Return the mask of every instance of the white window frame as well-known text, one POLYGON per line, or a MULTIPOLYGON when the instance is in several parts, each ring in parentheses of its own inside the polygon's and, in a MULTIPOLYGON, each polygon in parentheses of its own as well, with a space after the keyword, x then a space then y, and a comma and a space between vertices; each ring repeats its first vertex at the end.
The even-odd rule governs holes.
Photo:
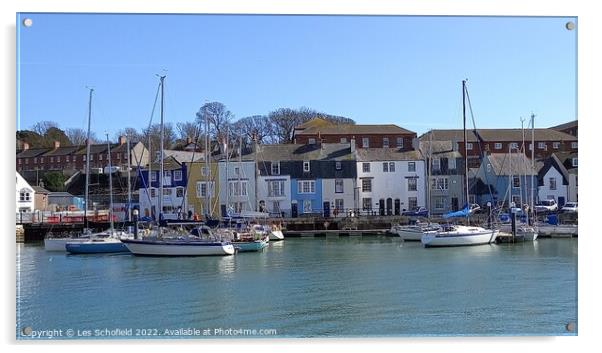
POLYGON ((521 181, 519 176, 513 176, 512 179, 512 187, 515 188, 520 188, 521 186, 521 181))
POLYGON ((550 177, 549 180, 549 189, 552 190, 557 190, 557 181, 555 177, 550 177))
POLYGON ((383 171, 384 173, 389 172, 389 166, 388 162, 384 162, 382 163, 383 169, 383 171))
POLYGON ((201 167, 201 175, 204 176, 208 176, 208 172, 209 168, 205 166, 201 167))
POLYGON ((285 181, 283 180, 267 180, 268 196, 269 197, 282 197, 286 196, 285 193, 285 181))
POLYGON ((298 191, 297 189, 298 194, 315 194, 315 180, 299 180, 298 183, 298 191))
POLYGON ((348 143, 347 139, 346 137, 342 137, 341 139, 340 137, 340 143, 348 143))
POLYGON ((229 192, 229 196, 236 197, 244 197, 248 196, 248 181, 246 180, 240 180, 242 181, 235 180, 231 180, 233 181, 229 181, 228 192, 229 192))
POLYGON ((310 161, 303 161, 303 172, 310 172, 310 161))
POLYGON ((180 181, 184 180, 182 178, 183 175, 182 170, 174 170, 173 177, 174 177, 174 181, 180 181))
POLYGON ((312 200, 310 199, 305 199, 307 200, 303 200, 303 213, 312 213, 312 200))
POLYGON ((431 189, 441 191, 445 191, 449 190, 449 179, 446 177, 436 177, 432 179, 431 189))
POLYGON ((502 148, 502 143, 494 143, 494 149, 497 150, 501 150, 502 148))
POLYGON ((396 140, 396 145, 398 148, 402 148, 404 145, 404 141, 403 137, 397 137, 396 140))
POLYGON ((344 193, 344 179, 335 179, 335 193, 344 193))
POLYGON ((370 163, 368 162, 363 162, 362 165, 362 172, 365 173, 370 173, 370 163))
POLYGON ((445 209, 445 203, 446 197, 442 196, 434 196, 433 199, 433 204, 435 209, 445 209))
POLYGON ((362 140, 362 147, 365 148, 369 148, 369 138, 367 137, 363 137, 362 140))
POLYGON ((389 172, 395 172, 395 162, 389 162, 389 172))
POLYGON ((280 162, 278 161, 273 161, 271 165, 271 175, 280 175, 280 162))
POLYGON ((418 207, 418 198, 416 197, 408 197, 408 210, 412 210, 418 207))
POLYGON ((339 213, 339 214, 343 212, 344 210, 344 199, 335 199, 335 208, 339 213))
POLYGON ((573 149, 577 149, 578 147, 578 142, 571 142, 571 148, 573 149))
POLYGON ((544 142, 538 142, 538 149, 543 150, 547 150, 547 144, 544 142))
POLYGON ((389 138, 387 137, 383 137, 383 148, 389 148, 389 138))
POLYGON ((407 178, 407 191, 417 191, 417 187, 418 185, 417 180, 418 182, 417 178, 407 178))
POLYGON ((408 162, 408 172, 416 172, 416 162, 408 162))
POLYGON ((372 198, 362 198, 362 210, 367 211, 371 211, 373 206, 372 203, 372 198))
POLYGON ((456 163, 456 159, 452 157, 447 159, 448 163, 448 169, 451 170, 455 170, 457 167, 456 163))
POLYGON ((336 170, 340 170, 342 169, 342 165, 341 161, 336 161, 335 164, 335 168, 336 170))
POLYGON ((372 180, 370 179, 362 179, 362 192, 372 192, 372 180))
POLYGON ((473 148, 473 143, 469 142, 467 142, 466 147, 467 150, 472 150, 473 148))
POLYGON ((308 140, 308 144, 313 145, 317 144, 316 143, 316 139, 314 138, 309 138, 308 140))
POLYGON ((433 158, 432 161, 432 170, 436 170, 437 171, 441 170, 441 162, 439 158, 433 158))
POLYGON ((574 167, 578 167, 578 158, 572 158, 572 166, 574 167))
POLYGON ((553 142, 553 149, 559 149, 560 146, 560 142, 553 142))

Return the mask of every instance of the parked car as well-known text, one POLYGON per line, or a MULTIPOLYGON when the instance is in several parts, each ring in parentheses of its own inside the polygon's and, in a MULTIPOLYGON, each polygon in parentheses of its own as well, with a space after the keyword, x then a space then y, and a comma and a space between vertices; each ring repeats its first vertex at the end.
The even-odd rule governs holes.
POLYGON ((535 211, 539 213, 541 213, 554 212, 558 210, 558 206, 555 200, 551 199, 552 200, 545 200, 541 201, 535 205, 535 211))
POLYGON ((572 213, 577 213, 578 211, 578 203, 576 202, 568 202, 561 208, 561 212, 572 213))
POLYGON ((428 217, 429 212, 428 211, 425 207, 418 207, 412 210, 404 211, 402 213, 403 216, 418 217, 428 217))

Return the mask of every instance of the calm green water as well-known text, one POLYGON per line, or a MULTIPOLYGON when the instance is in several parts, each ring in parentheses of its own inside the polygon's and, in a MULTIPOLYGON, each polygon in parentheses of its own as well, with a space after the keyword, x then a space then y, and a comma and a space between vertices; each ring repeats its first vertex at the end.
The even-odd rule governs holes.
POLYGON ((450 248, 423 249, 419 243, 404 243, 393 237, 322 238, 290 239, 272 244, 261 253, 245 253, 227 257, 163 258, 136 257, 128 255, 76 256, 46 252, 41 245, 17 245, 17 336, 21 339, 24 326, 35 330, 64 330, 59 338, 66 338, 65 331, 72 328, 74 335, 85 334, 84 330, 113 329, 132 329, 131 333, 115 333, 120 338, 142 338, 136 335, 158 335, 153 337, 192 338, 241 335, 240 329, 274 329, 278 333, 269 337, 463 335, 574 335, 564 328, 568 322, 577 323, 577 239, 541 239, 533 243, 450 248), (196 337, 191 332, 165 331, 197 328, 196 337))

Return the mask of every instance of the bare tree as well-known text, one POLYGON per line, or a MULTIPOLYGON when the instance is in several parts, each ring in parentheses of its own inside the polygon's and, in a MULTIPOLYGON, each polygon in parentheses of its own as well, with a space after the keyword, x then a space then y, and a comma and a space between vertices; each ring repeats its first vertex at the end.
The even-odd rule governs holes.
POLYGON ((275 134, 272 123, 267 116, 261 115, 256 115, 252 116, 246 117, 239 120, 233 124, 236 131, 240 131, 244 135, 245 139, 251 140, 255 135, 258 143, 269 144, 277 143, 278 139, 275 134))
MULTIPOLYGON (((149 128, 144 129, 141 137, 144 144, 148 144, 149 138, 150 136, 150 146, 152 149, 152 151, 158 151, 160 147, 160 124, 154 124, 149 128)), ((174 144, 176 139, 176 135, 172 123, 164 123, 164 149, 170 149, 174 144)))
POLYGON ((38 122, 32 126, 31 130, 37 133, 42 136, 46 134, 50 128, 58 128, 59 124, 53 121, 41 121, 39 122, 38 122))
POLYGON ((226 131, 231 127, 231 122, 234 118, 233 114, 229 111, 223 103, 217 102, 211 102, 203 105, 197 113, 197 122, 202 124, 202 131, 207 121, 210 129, 210 136, 217 141, 223 141, 226 135, 226 131))
POLYGON ((137 141, 135 142, 142 140, 144 134, 140 132, 136 129, 131 127, 127 127, 122 129, 119 129, 114 138, 117 139, 121 136, 129 137, 130 141, 137 141))
POLYGON ((188 138, 197 139, 200 134, 200 130, 198 122, 178 122, 176 125, 177 134, 179 139, 184 140, 188 138))
POLYGON ((280 108, 269 113, 268 117, 272 127, 275 136, 278 140, 279 143, 291 143, 294 129, 295 127, 310 119, 299 113, 299 111, 288 108, 280 108))
MULTIPOLYGON (((70 128, 65 131, 66 135, 70 141, 72 145, 76 145, 80 146, 86 144, 87 135, 86 131, 80 128, 70 128)), ((90 136, 91 143, 96 143, 98 140, 95 133, 91 131, 90 136)))

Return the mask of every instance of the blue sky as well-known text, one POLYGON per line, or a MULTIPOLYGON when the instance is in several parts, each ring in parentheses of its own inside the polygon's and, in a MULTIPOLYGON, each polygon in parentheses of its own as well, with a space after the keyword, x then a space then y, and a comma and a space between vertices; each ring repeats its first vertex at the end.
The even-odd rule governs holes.
POLYGON ((576 119, 576 57, 577 31, 566 30, 565 23, 575 18, 526 17, 293 16, 227 15, 44 14, 18 14, 17 31, 17 129, 27 129, 39 120, 54 120, 63 128, 86 128, 88 85, 95 88, 92 129, 100 136, 127 127, 141 128, 148 124, 158 82, 156 75, 166 69, 166 122, 191 121, 204 101, 219 101, 225 104, 237 118, 266 113, 281 107, 308 107, 332 114, 345 116, 365 124, 395 124, 421 134, 431 128, 461 128, 461 81, 467 77, 477 128, 520 127, 520 118, 536 113, 536 127, 547 127, 576 119), (34 24, 29 28, 19 25, 24 18, 31 18, 34 24))

